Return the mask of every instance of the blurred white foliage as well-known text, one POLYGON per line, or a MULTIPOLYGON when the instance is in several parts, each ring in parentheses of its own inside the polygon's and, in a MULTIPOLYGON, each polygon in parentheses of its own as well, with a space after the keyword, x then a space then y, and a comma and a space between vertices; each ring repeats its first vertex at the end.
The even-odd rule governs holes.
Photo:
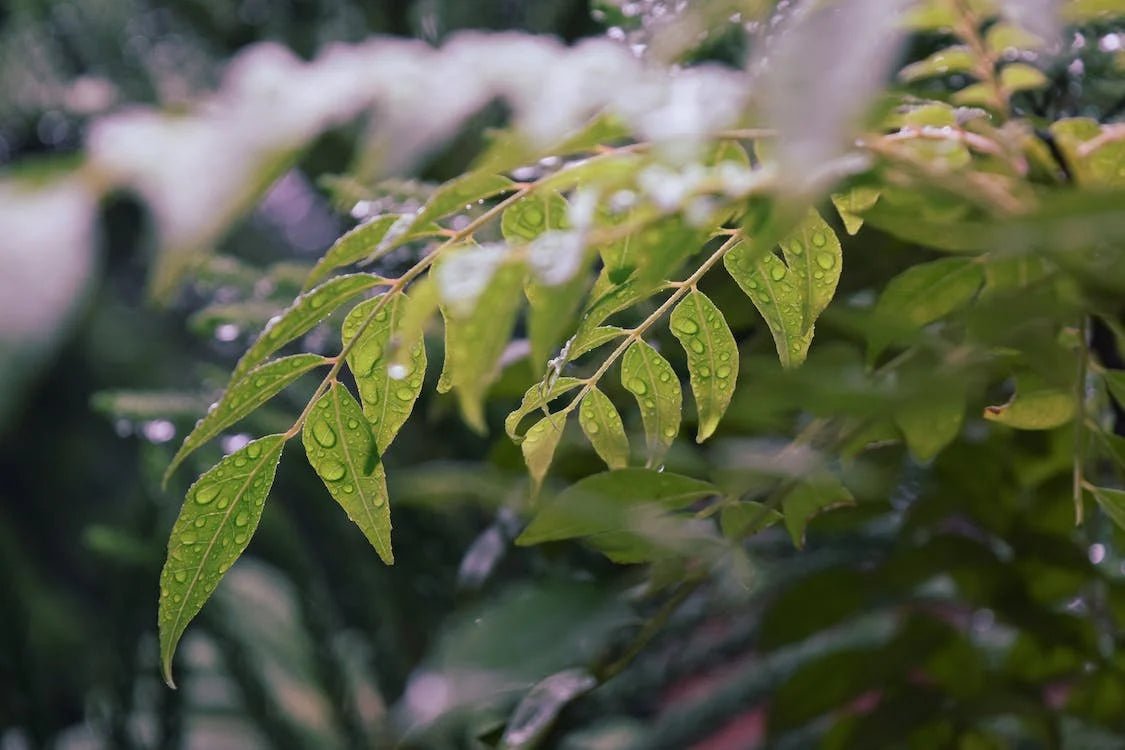
POLYGON ((455 253, 450 253, 434 270, 439 296, 454 314, 463 315, 471 312, 476 301, 484 291, 492 277, 508 255, 509 249, 507 245, 497 243, 466 248, 455 253))
POLYGON ((1060 0, 1002 0, 1002 12, 1009 20, 1035 34, 1049 44, 1053 43, 1058 39, 1061 29, 1060 6, 1060 0))

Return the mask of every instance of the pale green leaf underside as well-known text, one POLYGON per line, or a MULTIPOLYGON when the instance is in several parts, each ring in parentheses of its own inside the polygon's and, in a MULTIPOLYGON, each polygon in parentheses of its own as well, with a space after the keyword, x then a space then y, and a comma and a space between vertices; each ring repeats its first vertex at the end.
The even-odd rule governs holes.
POLYGON ((591 388, 582 401, 579 408, 579 423, 585 435, 598 455, 607 465, 609 469, 624 469, 628 464, 630 452, 629 442, 620 415, 610 399, 597 388, 591 388))
POLYGON ((796 367, 804 361, 813 336, 813 327, 804 328, 803 298, 799 281, 781 259, 771 253, 767 253, 758 258, 746 243, 740 241, 724 258, 724 264, 731 276, 751 300, 765 321, 773 337, 781 365, 786 368, 796 367))
POLYGON ((302 430, 302 439, 308 460, 332 496, 361 530, 386 564, 393 564, 390 510, 384 469, 370 428, 358 403, 342 384, 334 382, 315 404, 302 430))
POLYGON ((320 355, 306 353, 293 355, 259 365, 228 387, 219 400, 196 425, 186 437, 165 471, 164 478, 165 483, 175 470, 190 454, 251 413, 300 377, 314 368, 328 364, 328 360, 320 355))
POLYGON ((685 350, 692 391, 697 405, 698 419, 697 442, 703 442, 713 433, 730 403, 735 387, 739 365, 737 344, 722 313, 708 297, 697 290, 693 290, 680 301, 670 316, 670 328, 685 350))
POLYGON ((285 441, 283 435, 271 435, 253 441, 225 458, 199 478, 189 489, 179 516, 173 527, 168 544, 168 555, 160 577, 160 594, 158 618, 162 669, 166 682, 172 686, 171 663, 177 645, 186 627, 214 591, 220 579, 245 549, 259 521, 285 441))
POLYGON ((350 299, 371 288, 386 282, 380 277, 369 274, 353 274, 335 277, 309 292, 302 294, 265 329, 238 362, 232 375, 232 383, 283 346, 306 332, 350 299))
POLYGON ((877 188, 863 187, 854 187, 843 193, 832 194, 831 199, 849 235, 855 235, 862 226, 864 221, 862 214, 874 206, 880 196, 880 192, 877 188))
POLYGON ((535 423, 526 433, 520 445, 521 450, 532 480, 532 494, 537 495, 549 468, 566 424, 566 415, 556 414, 544 418, 535 423))
POLYGON ((678 378, 668 361, 646 342, 638 340, 628 348, 622 358, 621 373, 622 383, 635 397, 640 408, 645 433, 649 466, 655 466, 659 464, 671 446, 679 430, 682 411, 682 392, 678 378))
POLYGON ((842 271, 842 256, 841 245, 834 231, 814 209, 810 209, 802 222, 783 239, 780 244, 790 273, 795 274, 801 289, 802 312, 803 316, 802 333, 808 331, 833 298, 842 271))
POLYGON ((397 345, 404 347, 407 355, 393 371, 389 364, 389 353, 402 310, 408 302, 405 295, 397 294, 388 301, 381 296, 361 302, 350 311, 342 325, 342 339, 347 346, 362 328, 346 359, 349 368, 354 375, 364 414, 370 424, 380 453, 387 448, 408 418, 421 392, 427 363, 425 348, 419 335, 413 342, 400 341, 397 345))
POLYGON ((538 383, 529 388, 525 393, 519 407, 507 415, 505 422, 505 430, 510 438, 517 441, 521 439, 519 428, 521 421, 529 414, 538 409, 545 409, 552 400, 583 385, 584 381, 580 379, 568 376, 563 376, 554 379, 548 388, 547 383, 538 383))

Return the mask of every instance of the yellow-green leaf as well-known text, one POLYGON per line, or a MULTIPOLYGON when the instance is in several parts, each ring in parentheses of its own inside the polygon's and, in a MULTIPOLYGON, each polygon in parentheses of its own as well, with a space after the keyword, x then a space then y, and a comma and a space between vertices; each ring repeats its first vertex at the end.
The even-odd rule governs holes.
POLYGON ((233 382, 263 361, 271 354, 310 329, 350 299, 375 286, 386 283, 381 277, 369 274, 352 274, 333 278, 309 292, 301 294, 288 308, 270 322, 236 365, 232 377, 233 382))
POLYGON ((854 504, 854 497, 833 475, 823 475, 800 483, 785 494, 782 500, 782 513, 788 530, 795 546, 799 548, 804 547, 806 527, 811 518, 826 509, 854 504))
POLYGON ((878 189, 867 187, 854 187, 843 193, 832 194, 831 199, 849 235, 855 235, 863 225, 864 220, 862 214, 875 205, 881 194, 878 189))
POLYGON ((214 591, 220 579, 245 549, 259 521, 285 441, 283 435, 271 435, 253 441, 225 458, 204 474, 189 488, 184 504, 172 530, 168 545, 168 555, 160 577, 160 594, 158 618, 162 669, 166 683, 174 687, 171 671, 172 657, 184 630, 214 591))
POLYGON ((985 407, 983 415, 985 419, 1003 424, 1014 428, 1028 430, 1047 430, 1066 424, 1074 418, 1076 411, 1075 397, 1073 391, 1047 385, 1031 374, 1017 378, 1015 393, 1010 401, 1004 404, 985 407))
POLYGON ((378 451, 384 451, 407 420, 421 391, 427 363, 425 348, 421 336, 417 335, 414 340, 397 342, 407 355, 400 364, 389 365, 387 356, 403 309, 407 303, 406 295, 397 294, 388 301, 382 296, 363 301, 350 311, 341 328, 343 342, 347 345, 358 335, 347 356, 347 363, 355 378, 364 414, 371 425, 378 451))
POLYGON ((304 374, 317 367, 329 364, 327 359, 319 355, 306 353, 285 357, 260 365, 229 386, 220 398, 197 423, 186 437, 164 473, 165 484, 175 470, 190 454, 251 413, 304 374))
POLYGON ((1048 80, 1042 72, 1033 66, 1022 63, 1012 63, 1003 67, 1000 73, 1000 82, 1003 88, 1010 92, 1014 92, 1039 88, 1047 84, 1048 80))
POLYGON ((744 242, 738 242, 724 258, 724 264, 731 276, 751 300, 765 321, 773 337, 781 365, 786 368, 798 366, 804 361, 813 336, 813 327, 804 328, 803 302, 800 282, 782 260, 772 253, 760 254, 744 242))
POLYGON ((597 454, 607 465, 609 469, 621 469, 627 467, 630 451, 629 444, 620 415, 610 399, 597 388, 591 388, 579 406, 579 421, 581 428, 597 454))
POLYGON ((810 330, 817 319, 833 298, 842 271, 842 258, 841 245, 834 231, 814 209, 810 209, 801 223, 786 236, 780 243, 789 271, 795 275, 800 285, 803 315, 802 333, 810 330))
POLYGON ((386 564, 393 564, 390 513, 384 468, 370 428, 358 403, 342 384, 335 381, 315 403, 302 430, 302 440, 308 460, 332 496, 346 512, 349 518, 358 526, 386 564))
POLYGON ((527 432, 520 444, 521 450, 532 480, 532 496, 537 495, 553 459, 554 454, 566 424, 566 415, 555 414, 545 417, 534 424, 527 432))
POLYGON ((682 410, 682 392, 678 378, 667 360, 646 342, 638 340, 627 349, 622 357, 621 374, 622 383, 635 397, 640 408, 646 439, 649 467, 658 465, 672 444, 679 430, 682 410))
POLYGON ((724 536, 730 539, 739 540, 759 532, 775 524, 783 519, 783 515, 775 509, 757 502, 749 501, 724 506, 720 515, 720 527, 724 536))
POLYGON ((585 328, 581 331, 581 335, 577 334, 571 339, 567 358, 569 362, 601 346, 625 335, 627 331, 621 327, 613 326, 598 326, 590 328, 585 328))
POLYGON ((906 82, 912 82, 926 78, 956 73, 962 73, 971 71, 975 65, 975 57, 966 46, 957 45, 940 50, 922 60, 908 65, 899 72, 899 78, 906 82))
POLYGON ((730 403, 735 387, 739 364, 737 344, 722 313, 708 297, 697 290, 692 290, 681 300, 670 316, 670 328, 685 350, 691 386, 698 412, 698 425, 697 442, 703 442, 713 433, 730 403))
POLYGON ((545 409, 552 400, 583 385, 583 380, 567 376, 554 378, 549 387, 544 383, 537 383, 526 391, 519 407, 510 413, 505 420, 505 429, 509 437, 514 440, 519 441, 521 437, 518 429, 521 422, 527 415, 538 409, 545 409))
POLYGON ((514 184, 509 178, 489 173, 471 172, 444 184, 434 192, 412 224, 411 229, 415 228, 461 210, 474 203, 514 189, 514 184))
POLYGON ((903 434, 910 452, 918 461, 925 462, 930 460, 957 437, 962 426, 965 407, 964 393, 960 388, 951 386, 934 390, 926 394, 921 394, 901 405, 894 413, 894 421, 903 434))

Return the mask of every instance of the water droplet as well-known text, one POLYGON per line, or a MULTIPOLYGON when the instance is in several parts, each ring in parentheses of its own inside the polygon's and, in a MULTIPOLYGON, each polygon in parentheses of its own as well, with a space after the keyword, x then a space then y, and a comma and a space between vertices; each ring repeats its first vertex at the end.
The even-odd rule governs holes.
POLYGON ((376 363, 382 355, 382 348, 376 344, 369 344, 371 345, 357 348, 352 355, 351 364, 353 371, 357 375, 366 375, 371 373, 376 363))
POLYGON ((383 307, 374 315, 373 320, 377 322, 383 322, 387 320, 388 315, 387 311, 385 307, 383 307))
POLYGON ((747 288, 752 289, 757 289, 758 285, 756 281, 752 279, 747 279, 746 284, 747 288))
POLYGON ((222 509, 226 508, 229 504, 229 498, 224 496, 225 497, 220 497, 216 505, 217 509, 222 509))
POLYGON ((725 379, 730 375, 731 369, 729 365, 721 365, 716 368, 716 376, 725 379))
POLYGON ((182 583, 186 581, 187 575, 186 571, 180 570, 182 571, 178 571, 174 574, 174 578, 177 582, 182 583))
POLYGON ((802 243, 798 240, 795 239, 790 241, 789 246, 790 253, 794 255, 800 255, 803 253, 804 247, 802 243))
POLYGON ((814 246, 818 247, 824 247, 826 243, 826 237, 823 232, 817 231, 812 234, 812 242, 814 246))
POLYGON ((771 278, 775 281, 780 281, 786 276, 786 270, 784 266, 779 263, 771 265, 770 274, 771 278))
POLYGON ((342 491, 346 494, 350 494, 354 493, 354 485, 351 484, 347 484, 342 487, 342 491))
POLYGON ((240 512, 235 516, 234 521, 235 526, 239 527, 243 527, 247 525, 250 518, 249 514, 243 511, 244 512, 240 512))
MULTIPOLYGON (((245 544, 248 538, 246 534, 239 533, 234 536, 234 543, 240 545, 245 544)), ((215 582, 211 581, 213 582, 209 582, 209 587, 214 587, 215 582)))
POLYGON ((586 424, 586 431, 590 434, 597 434, 600 428, 598 424, 595 420, 591 419, 586 424))
POLYGON ((372 500, 373 506, 380 507, 384 504, 385 500, 382 496, 376 495, 378 496, 373 497, 372 500))
POLYGON ((412 399, 414 395, 414 391, 408 387, 404 387, 398 389, 395 393, 397 398, 403 401, 408 401, 412 399))
POLYGON ((685 318, 681 320, 677 323, 677 328, 681 331, 687 334, 694 334, 699 330, 698 326, 693 320, 685 318))
POLYGON ((245 456, 240 455, 234 458, 233 462, 234 466, 238 467, 242 467, 246 465, 248 461, 245 456))
POLYGON ((247 456, 251 459, 255 459, 259 456, 261 452, 261 448, 260 444, 255 443, 251 443, 246 446, 245 452, 247 456))
POLYGON ((669 382, 671 376, 669 372, 665 371, 660 373, 659 378, 661 382, 669 382))
POLYGON ((357 428, 359 425, 358 421, 354 419, 348 419, 347 424, 348 428, 353 430, 357 428))
POLYGON ((836 262, 835 256, 832 253, 825 252, 821 253, 818 253, 816 257, 816 261, 819 266, 825 270, 833 268, 836 262))
POLYGON ((697 339, 692 339, 689 344, 689 348, 694 352, 698 354, 702 354, 704 352, 705 348, 702 342, 697 339))
POLYGON ((676 429, 672 427, 668 427, 664 429, 663 433, 665 437, 670 439, 676 436, 676 429))
POLYGON ((312 432, 314 440, 323 447, 328 448, 333 447, 336 443, 336 435, 327 422, 321 421, 317 421, 312 426, 312 432))
POLYGON ((536 207, 528 204, 522 214, 522 216, 526 224, 532 227, 539 227, 543 222, 543 213, 536 207))
POLYGON ((201 528, 205 526, 207 522, 205 518, 197 518, 193 525, 197 528, 201 528))
POLYGON ((200 487, 196 490, 194 499, 197 504, 204 505, 211 503, 219 493, 220 489, 219 484, 211 484, 200 487))
POLYGON ((311 308, 316 309, 321 307, 327 302, 327 295, 321 293, 310 296, 310 304, 311 308))
POLYGON ((319 473, 326 481, 337 481, 343 478, 346 473, 345 467, 341 464, 335 461, 328 460, 321 463, 319 467, 319 473))
POLYGON ((638 378, 633 378, 629 381, 628 386, 629 390, 640 395, 647 393, 647 386, 645 382, 638 378))
POLYGON ((711 372, 710 367, 703 366, 699 368, 698 373, 700 377, 706 378, 710 376, 711 372))

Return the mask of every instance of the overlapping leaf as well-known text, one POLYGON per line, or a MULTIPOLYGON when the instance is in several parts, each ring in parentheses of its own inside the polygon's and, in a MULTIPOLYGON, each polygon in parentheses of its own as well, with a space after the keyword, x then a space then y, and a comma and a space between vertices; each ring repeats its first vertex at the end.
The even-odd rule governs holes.
POLYGON ((625 468, 629 460, 629 444, 620 415, 610 399, 597 388, 591 388, 582 401, 579 408, 579 424, 595 451, 611 470, 625 468))
POLYGON ((800 293, 803 321, 802 333, 809 331, 819 316, 833 299, 842 269, 842 255, 840 243, 833 230, 814 209, 810 209, 799 225, 780 243, 789 271, 795 274, 801 287, 800 293))
POLYGON ((555 451, 562 436, 566 421, 566 415, 555 414, 543 418, 534 424, 523 437, 520 447, 532 481, 532 494, 537 495, 552 462, 555 451))
POLYGON ((578 378, 568 376, 556 377, 549 385, 545 383, 539 383, 529 388, 524 394, 520 406, 509 414, 505 420, 505 429, 509 437, 515 440, 520 440, 519 426, 522 420, 529 414, 536 410, 545 409, 552 400, 582 386, 584 381, 578 378))
POLYGON ((697 442, 703 442, 714 432, 727 408, 734 393, 739 363, 737 345, 722 313, 708 297, 697 290, 691 290, 680 302, 670 316, 670 328, 685 350, 691 386, 696 401, 698 416, 697 442))
POLYGON ((787 368, 795 367, 805 360, 814 332, 813 326, 804 327, 804 307, 800 283, 781 259, 771 253, 756 253, 747 243, 739 242, 724 258, 724 265, 732 277, 751 300, 765 321, 773 337, 781 365, 787 368))
POLYGON ((464 209, 474 203, 513 189, 514 183, 509 179, 500 175, 477 172, 471 172, 446 183, 436 190, 419 213, 412 224, 411 229, 422 226, 448 215, 464 209))
POLYGON ((622 383, 634 396, 640 408, 645 433, 649 466, 656 466, 661 462, 679 432, 682 410, 682 393, 680 383, 671 365, 650 345, 638 339, 627 349, 622 357, 621 372, 622 383))
POLYGON ((285 441, 284 435, 271 435, 253 441, 225 458, 199 478, 190 488, 168 542, 168 556, 160 576, 159 625, 161 662, 165 680, 172 686, 171 663, 176 647, 186 627, 214 591, 220 579, 245 549, 259 521, 285 441))
POLYGON ((358 526, 386 564, 393 564, 390 514, 385 474, 374 437, 360 406, 343 385, 334 381, 315 403, 302 430, 302 440, 308 460, 332 496, 346 512, 349 518, 358 526))

